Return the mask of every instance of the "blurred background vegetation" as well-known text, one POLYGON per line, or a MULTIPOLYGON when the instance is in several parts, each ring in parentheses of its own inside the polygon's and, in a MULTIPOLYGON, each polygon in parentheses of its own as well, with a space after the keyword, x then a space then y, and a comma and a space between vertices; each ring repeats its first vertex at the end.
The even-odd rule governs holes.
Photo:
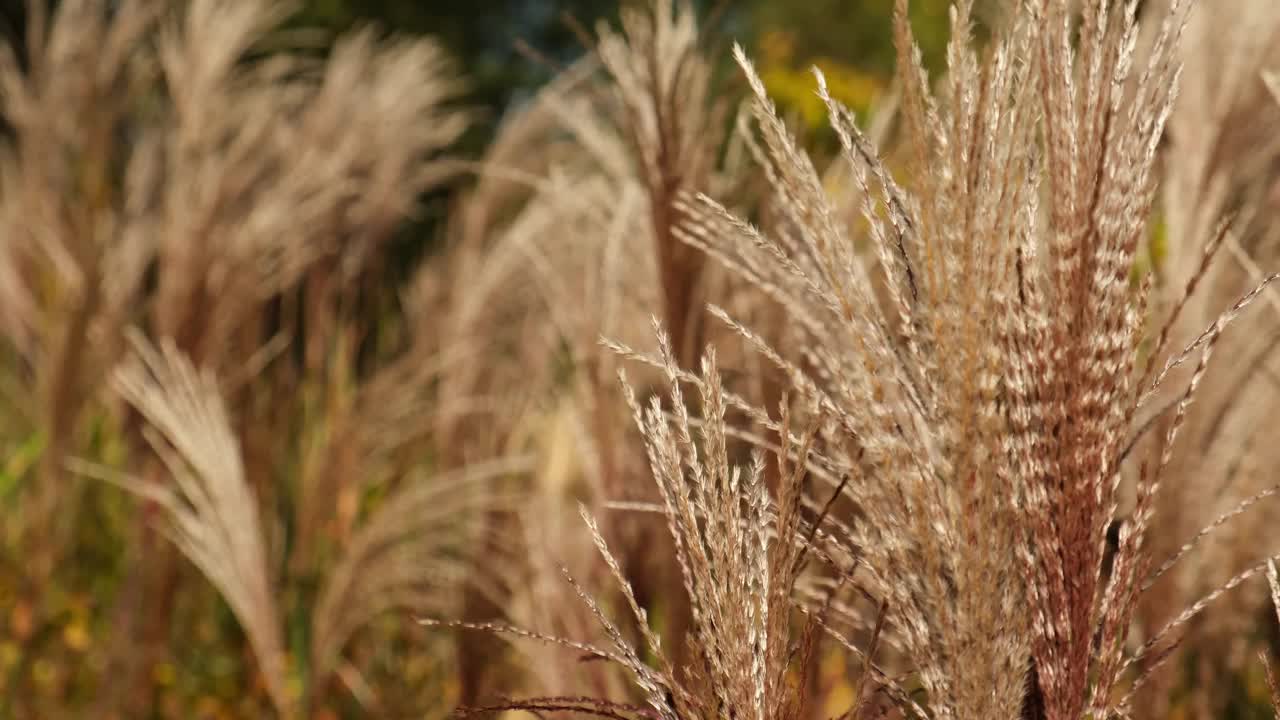
MULTIPOLYGON (((118 643, 148 641, 117 637, 118 610, 137 600, 130 567, 160 546, 137 545, 136 501, 118 489, 96 481, 76 483, 75 537, 65 539, 69 561, 54 569, 51 581, 31 587, 18 523, 4 523, 19 507, 22 485, 35 474, 46 449, 44 436, 22 412, 5 414, 0 469, 0 541, 0 720, 55 717, 202 718, 263 717, 270 708, 240 623, 224 599, 188 567, 169 558, 154 561, 171 565, 162 611, 171 618, 166 653, 146 669, 106 666, 102 658, 120 656, 118 643), (105 707, 124 707, 124 714, 102 715, 105 707), (142 693, 120 703, 121 693, 142 693)), ((441 42, 460 68, 463 93, 451 102, 470 115, 466 132, 448 151, 454 159, 480 160, 504 118, 586 51, 601 23, 617 23, 620 0, 302 0, 283 29, 306 32, 308 46, 325 55, 340 35, 370 24, 381 34, 431 37, 441 42)), ((816 63, 827 73, 834 93, 854 110, 866 111, 887 88, 893 68, 892 0, 700 0, 694 4, 704 25, 704 54, 715 62, 714 81, 731 98, 744 92, 728 51, 735 41, 747 47, 781 108, 815 148, 834 149, 809 69, 816 63)), ((379 717, 442 717, 459 697, 450 648, 392 615, 368 628, 356 650, 364 681, 379 699, 379 717)), ((395 230, 389 256, 363 286, 375 289, 354 312, 372 326, 353 356, 374 355, 382 337, 399 338, 401 320, 392 310, 417 261, 442 244, 453 203, 475 180, 464 173, 456 181, 429 189, 412 219, 395 230)), ((124 428, 95 408, 76 431, 75 453, 112 466, 129 455, 124 428)), ((947 34, 947 0, 912 0, 912 15, 928 66, 938 68, 947 34)), ((304 643, 307 608, 315 601, 314 581, 305 579, 281 590, 289 644, 304 643)), ((0 32, 26 67, 28 12, 25 0, 0 0, 0 32)), ((317 718, 366 716, 360 687, 349 687, 315 709, 317 718)), ((331 409, 313 407, 325 401, 321 394, 304 396, 298 448, 331 409)), ((9 357, 3 372, 6 384, 24 376, 20 362, 9 357)), ((286 504, 289 496, 283 490, 265 503, 286 504)), ((834 664, 823 672, 837 678, 846 670, 834 664)), ((376 508, 376 493, 365 501, 376 508)))
MULTIPOLYGON (((320 29, 330 38, 368 22, 391 32, 438 37, 464 68, 467 93, 461 102, 474 113, 475 121, 457 147, 462 154, 476 158, 489 144, 504 113, 530 97, 566 65, 582 55, 600 22, 616 23, 622 3, 617 0, 306 0, 295 24, 320 29)), ((717 77, 722 86, 740 94, 740 76, 733 67, 729 49, 737 41, 749 50, 778 105, 812 135, 810 145, 830 151, 835 149, 821 101, 814 92, 812 66, 822 68, 836 96, 855 111, 866 111, 887 88, 895 66, 891 23, 894 0, 698 0, 692 4, 705 23, 706 55, 719 63, 717 77)), ((913 0, 911 7, 914 28, 929 70, 941 69, 948 30, 947 0, 913 0)), ((461 186, 455 185, 426 199, 423 221, 407 229, 405 236, 410 254, 431 236, 446 212, 447 198, 461 186)))

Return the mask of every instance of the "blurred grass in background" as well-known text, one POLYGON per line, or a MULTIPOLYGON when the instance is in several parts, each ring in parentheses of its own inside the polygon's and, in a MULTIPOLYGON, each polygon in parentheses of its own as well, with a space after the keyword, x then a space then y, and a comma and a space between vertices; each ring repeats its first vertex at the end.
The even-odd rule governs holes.
MULTIPOLYGON (((42 587, 23 587, 27 574, 13 518, 24 483, 32 482, 48 441, 35 421, 41 410, 18 401, 28 370, 8 352, 0 376, 6 401, 0 419, 0 692, 0 720, 41 717, 106 717, 101 699, 121 690, 110 643, 131 642, 114 631, 119 606, 144 589, 130 587, 129 566, 163 546, 136 544, 134 524, 138 501, 108 484, 76 480, 76 522, 63 559, 42 587)), ((450 153, 474 160, 489 147, 503 115, 524 102, 581 54, 599 22, 616 23, 620 5, 612 0, 304 0, 281 31, 307 31, 306 46, 323 56, 338 36, 372 23, 379 33, 436 38, 455 59, 466 91, 451 102, 469 113, 472 122, 450 153)), ((736 95, 742 90, 727 49, 739 41, 759 60, 764 79, 785 113, 799 121, 816 147, 835 150, 812 84, 811 65, 824 69, 838 98, 864 112, 888 89, 893 53, 890 28, 892 1, 749 0, 700 4, 699 14, 716 18, 707 35, 708 56, 719 62, 716 80, 736 95)), ((142 671, 144 696, 123 706, 156 718, 249 718, 271 714, 264 685, 248 651, 244 632, 223 598, 189 567, 178 567, 181 580, 165 587, 170 618, 164 645, 171 650, 142 671)), ((315 710, 315 718, 362 717, 370 713, 361 693, 377 696, 378 717, 442 716, 458 698, 453 655, 443 642, 399 616, 387 616, 360 632, 351 649, 369 687, 332 692, 315 710)), ((351 360, 334 362, 337 372, 367 378, 404 337, 397 299, 415 263, 440 244, 454 195, 470 183, 465 178, 425 194, 418 212, 395 231, 389 261, 379 266, 348 312, 363 317, 364 336, 344 351, 351 360)), ((129 432, 115 415, 93 407, 75 428, 75 454, 110 467, 125 463, 129 432)), ((305 378, 300 413, 291 423, 295 452, 304 453, 307 438, 323 432, 333 409, 317 405, 346 379, 326 391, 313 386, 323 378, 305 378)), ((930 67, 938 67, 947 33, 946 0, 914 0, 912 15, 930 67)), ((307 613, 316 590, 303 581, 281 592, 292 665, 305 653, 307 613)), ((22 0, 5 0, 0 6, 0 29, 25 64, 28 14, 22 0)), ((294 492, 270 492, 285 519, 294 515, 294 492)), ((376 507, 377 495, 359 499, 364 515, 376 507)), ((284 479, 299 472, 286 466, 277 469, 284 479)))

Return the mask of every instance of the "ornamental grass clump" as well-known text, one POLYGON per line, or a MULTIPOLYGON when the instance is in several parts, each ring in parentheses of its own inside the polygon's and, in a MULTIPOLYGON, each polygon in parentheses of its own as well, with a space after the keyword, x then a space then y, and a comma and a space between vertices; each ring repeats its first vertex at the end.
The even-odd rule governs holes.
MULTIPOLYGON (((586 591, 575 586, 609 638, 602 646, 541 637, 617 663, 632 673, 643 705, 579 698, 516 699, 488 709, 572 710, 609 717, 795 717, 802 698, 792 683, 823 634, 861 659, 859 689, 849 716, 871 711, 870 696, 908 717, 1096 719, 1131 715, 1134 694, 1171 654, 1177 632, 1217 598, 1267 567, 1256 563, 1200 596, 1183 597, 1180 612, 1141 639, 1131 634, 1141 593, 1170 565, 1151 553, 1166 470, 1223 332, 1278 276, 1245 286, 1180 348, 1171 332, 1221 241, 1221 232, 1203 237, 1204 259, 1167 304, 1152 305, 1153 277, 1136 262, 1149 246, 1160 142, 1177 97, 1188 2, 1157 5, 1139 23, 1137 2, 1021 0, 985 48, 972 41, 972 0, 954 3, 947 76, 931 87, 900 0, 895 12, 903 129, 911 173, 893 172, 817 72, 816 84, 855 180, 869 247, 852 242, 822 179, 777 112, 744 52, 735 52, 752 92, 748 137, 781 217, 765 232, 706 194, 681 193, 677 237, 706 252, 778 305, 794 326, 793 344, 780 348, 718 306, 710 310, 787 378, 788 400, 775 412, 725 389, 711 352, 698 375, 685 368, 661 334, 657 356, 608 342, 621 355, 664 371, 671 398, 645 406, 627 386, 693 609, 686 662, 674 665, 648 630, 636 649, 586 591), (728 411, 767 429, 773 438, 736 431, 728 411), (703 417, 691 417, 681 386, 697 388, 703 417), (807 619, 797 634, 790 620, 796 612, 807 619), (767 483, 765 453, 777 468, 767 483)), ((646 630, 646 612, 624 591, 632 616, 646 630)), ((616 567, 591 518, 586 519, 607 562, 616 567)))

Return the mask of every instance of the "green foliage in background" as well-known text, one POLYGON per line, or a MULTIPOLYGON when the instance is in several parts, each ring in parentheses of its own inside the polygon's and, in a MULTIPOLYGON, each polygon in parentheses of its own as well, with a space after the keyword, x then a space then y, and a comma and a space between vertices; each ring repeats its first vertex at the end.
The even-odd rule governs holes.
POLYGON ((463 142, 463 150, 477 153, 485 147, 505 107, 536 89, 554 74, 556 68, 529 60, 518 48, 523 44, 554 63, 569 62, 584 50, 579 28, 592 29, 599 20, 616 18, 618 2, 612 0, 398 0, 306 0, 297 20, 299 24, 340 32, 370 21, 392 32, 436 37, 450 50, 465 73, 469 90, 469 105, 479 110, 478 124, 463 142))
MULTIPOLYGON (((307 0, 297 22, 338 32, 369 21, 396 32, 432 35, 442 40, 464 67, 471 90, 469 101, 481 111, 480 123, 463 145, 474 152, 484 147, 504 109, 526 97, 552 75, 555 68, 529 58, 517 48, 524 45, 552 63, 567 63, 585 51, 583 31, 592 32, 599 21, 616 19, 619 3, 613 0, 307 0)), ((823 126, 821 104, 814 95, 810 68, 816 64, 825 71, 836 95, 857 110, 865 110, 886 85, 895 65, 891 25, 894 0, 736 0, 703 0, 693 3, 706 15, 716 16, 711 42, 726 49, 731 42, 743 42, 758 61, 772 93, 783 108, 797 113, 814 129, 823 126)), ((911 5, 912 24, 929 69, 941 69, 948 30, 948 0, 914 0, 911 5)), ((719 59, 728 66, 728 52, 719 59)))

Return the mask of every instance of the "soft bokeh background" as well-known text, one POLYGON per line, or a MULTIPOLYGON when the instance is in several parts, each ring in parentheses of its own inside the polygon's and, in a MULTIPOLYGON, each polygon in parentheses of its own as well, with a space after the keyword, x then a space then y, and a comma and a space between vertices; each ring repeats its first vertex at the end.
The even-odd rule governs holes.
MULTIPOLYGON (((76 519, 57 538, 35 541, 20 519, 34 517, 27 496, 47 452, 37 391, 18 360, 6 354, 6 404, 0 472, 0 532, 6 541, 0 556, 0 718, 249 718, 270 715, 268 696, 240 623, 222 596, 157 538, 146 537, 160 519, 124 492, 103 482, 66 475, 59 512, 76 519), (57 544, 58 566, 37 571, 29 561, 32 542, 57 544)), ((583 54, 601 23, 617 24, 619 0, 304 0, 279 32, 305 32, 290 40, 323 57, 337 37, 370 24, 384 35, 435 38, 452 57, 461 89, 447 104, 467 112, 467 130, 447 150, 453 162, 477 162, 489 148, 503 120, 583 54)), ((819 154, 835 149, 808 69, 820 64, 841 100, 864 112, 887 90, 894 63, 890 24, 892 0, 730 0, 695 3, 716 85, 732 95, 743 91, 728 50, 738 41, 755 57, 772 94, 819 154)), ((465 172, 422 193, 413 216, 397 222, 380 261, 363 277, 346 313, 362 327, 335 361, 318 362, 331 377, 272 382, 277 393, 299 398, 298 414, 283 441, 296 452, 337 413, 348 395, 333 388, 360 385, 380 367, 380 347, 395 347, 405 332, 399 297, 410 289, 417 265, 445 245, 451 210, 477 180, 465 172)), ((424 632, 403 613, 387 613, 354 640, 359 673, 349 664, 313 708, 314 717, 442 717, 462 696, 454 647, 439 633, 424 632)), ((128 463, 131 430, 86 395, 69 451, 79 457, 116 466, 128 463)), ((308 610, 314 602, 315 581, 304 572, 279 584, 288 646, 306 646, 308 610)), ((945 0, 914 0, 913 16, 929 67, 938 68, 947 31, 945 0)), ((21 0, 0 3, 0 30, 25 69, 29 13, 21 0)), ((842 659, 834 656, 822 671, 838 686, 833 708, 849 693, 842 659)), ((301 499, 282 489, 264 493, 288 523, 301 499)), ((299 469, 280 468, 272 482, 290 482, 299 469)), ((90 65, 72 60, 62 72, 90 72, 90 65)), ((374 490, 360 502, 376 509, 380 491, 374 490)), ((294 338, 296 346, 308 346, 305 329, 294 338)), ((104 379, 110 368, 92 369, 104 379)))

